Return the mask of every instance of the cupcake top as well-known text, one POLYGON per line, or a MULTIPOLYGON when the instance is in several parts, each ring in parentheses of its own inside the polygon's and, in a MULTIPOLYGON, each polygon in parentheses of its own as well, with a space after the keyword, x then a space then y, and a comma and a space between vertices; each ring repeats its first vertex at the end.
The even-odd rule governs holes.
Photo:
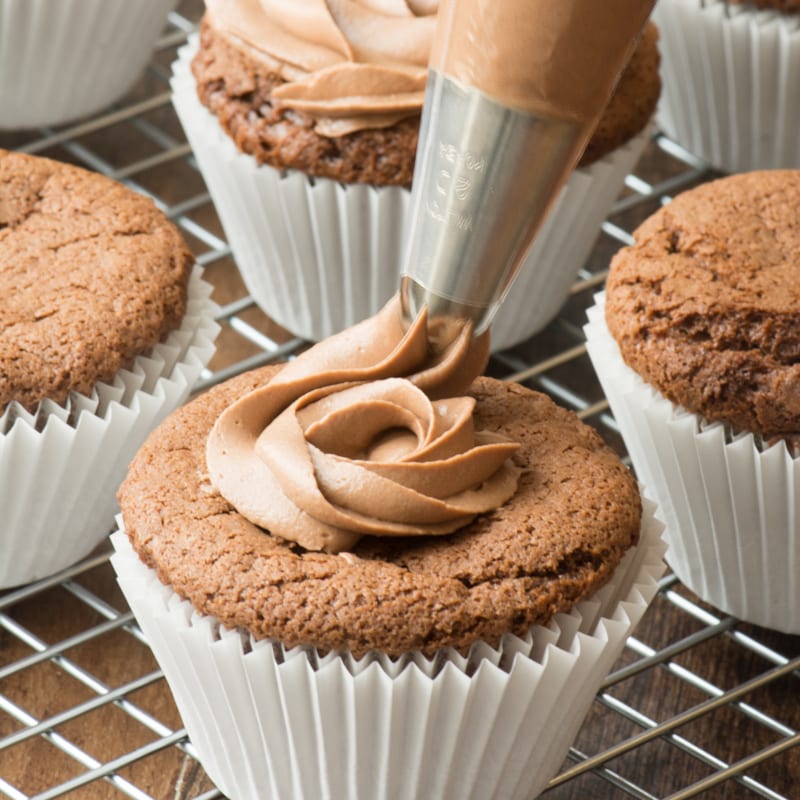
POLYGON ((0 409, 15 400, 31 411, 44 398, 63 404, 70 392, 90 393, 95 382, 108 380, 179 325, 185 312, 188 280, 193 260, 177 230, 148 199, 103 176, 57 161, 0 150, 0 285, 4 302, 0 305, 0 409))
MULTIPOLYGON (((208 11, 201 26, 200 50, 191 64, 201 102, 208 107, 240 150, 262 163, 350 183, 409 186, 411 182, 437 3, 405 0, 290 4, 276 0, 207 0, 208 11)), ((593 162, 640 132, 653 114, 659 94, 657 32, 650 24, 638 44, 631 64, 615 90, 619 95, 597 127, 597 140, 587 151, 583 165, 593 162)))
POLYGON ((348 183, 409 186, 411 182, 427 69, 427 58, 434 32, 436 4, 425 1, 390 0, 389 4, 373 0, 291 3, 281 0, 209 0, 200 33, 200 49, 192 64, 199 97, 239 148, 262 163, 348 183))
POLYGON ((205 440, 217 417, 227 406, 280 373, 275 366, 234 378, 179 409, 149 439, 134 460, 118 495, 127 532, 139 557, 201 613, 215 615, 226 627, 247 629, 255 638, 273 637, 288 646, 310 644, 323 651, 347 648, 357 657, 373 649, 395 656, 418 649, 428 655, 449 645, 463 651, 478 639, 496 645, 504 633, 524 635, 532 624, 546 624, 557 612, 566 611, 605 583, 628 548, 637 542, 641 509, 634 478, 596 433, 542 395, 507 383, 480 378, 469 393, 476 401, 476 425, 512 438, 521 445, 513 461, 521 471, 518 489, 510 501, 448 536, 395 537, 365 536, 351 550, 336 554, 308 551, 249 522, 212 486, 205 462, 205 440))
POLYGON ((626 363, 671 401, 709 420, 727 421, 735 431, 750 431, 768 438, 784 438, 795 444, 800 438, 800 234, 796 212, 800 206, 800 171, 764 171, 736 175, 702 185, 682 194, 643 223, 635 233, 635 245, 622 249, 613 259, 607 284, 606 319, 626 363))
POLYGON ((126 530, 141 559, 199 611, 260 638, 271 637, 290 647, 307 643, 324 652, 347 648, 357 657, 373 649, 395 656, 417 650, 429 655, 446 646, 465 651, 478 640, 495 646, 506 632, 522 635, 593 593, 607 581, 627 549, 637 542, 642 508, 634 478, 594 431, 544 396, 510 383, 480 378, 464 389, 486 360, 488 341, 461 335, 433 358, 416 324, 395 343, 373 349, 375 319, 385 329, 400 327, 399 306, 391 303, 377 316, 316 346, 286 367, 267 367, 223 383, 176 412, 153 433, 137 455, 118 494, 126 530), (471 417, 470 425, 450 425, 450 417, 463 418, 462 409, 471 417), (306 535, 307 516, 319 528, 306 535), (267 435, 250 442, 263 425, 267 435))
POLYGON ((271 102, 278 108, 289 108, 303 113, 312 119, 317 132, 326 136, 338 136, 357 130, 387 127, 422 108, 428 58, 435 28, 437 3, 415 0, 310 0, 288 3, 283 0, 206 0, 208 22, 213 28, 242 46, 251 48, 281 82, 271 89, 271 102))

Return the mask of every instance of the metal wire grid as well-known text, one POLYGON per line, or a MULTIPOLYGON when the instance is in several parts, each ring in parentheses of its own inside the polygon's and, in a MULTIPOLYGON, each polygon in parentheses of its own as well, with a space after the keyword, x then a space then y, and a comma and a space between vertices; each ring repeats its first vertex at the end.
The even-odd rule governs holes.
MULTIPOLYGON (((634 638, 629 641, 620 666, 606 680, 565 765, 546 793, 549 798, 597 797, 680 800, 701 795, 730 798, 759 797, 782 800, 800 797, 800 736, 797 710, 800 685, 800 638, 775 636, 714 612, 687 593, 672 575, 661 580, 660 593, 634 638), (713 742, 723 742, 731 717, 715 722, 721 709, 759 730, 733 760, 721 758, 713 742), (698 775, 692 782, 657 791, 656 773, 684 754, 698 775), (722 651, 732 664, 742 660, 759 665, 755 673, 726 687, 714 673, 722 651), (672 681, 674 695, 689 692, 692 700, 682 708, 673 704, 657 717, 649 700, 664 694, 665 679, 672 681), (759 708, 758 694, 766 689, 783 698, 788 722, 759 708), (698 739, 692 733, 697 722, 705 723, 712 733, 698 739), (647 624, 658 613, 658 625, 647 624)), ((106 550, 55 576, 0 596, 0 696, 0 714, 14 721, 14 731, 0 740, 0 794, 13 800, 45 800, 101 788, 99 796, 157 800, 136 777, 136 766, 167 752, 177 752, 183 762, 196 756, 182 726, 167 723, 137 699, 143 691, 163 687, 163 674, 156 667, 118 681, 103 675, 102 664, 86 664, 79 656, 82 647, 114 637, 108 658, 147 647, 125 603, 96 586, 95 574, 107 569, 110 551, 106 550), (42 739, 72 764, 72 776, 29 795, 8 781, 3 757, 42 739), (123 714, 121 726, 139 726, 148 733, 145 742, 105 760, 94 756, 67 732, 70 725, 111 707, 123 714), (86 699, 52 713, 40 713, 5 692, 10 681, 45 665, 86 689, 86 699), (19 610, 53 594, 86 610, 87 625, 66 638, 50 642, 19 610), (25 653, 8 661, 9 642, 25 653)), ((59 131, 42 130, 22 141, 18 149, 72 159, 148 194, 184 230, 204 267, 225 262, 230 253, 212 214, 211 223, 198 221, 211 206, 203 188, 176 199, 160 195, 143 176, 182 162, 194 171, 192 156, 169 109, 168 65, 176 49, 195 28, 196 18, 175 12, 151 66, 147 96, 87 122, 59 131), (150 143, 153 154, 121 166, 99 152, 96 144, 124 131, 150 143)), ((660 136, 653 147, 661 174, 669 175, 655 184, 640 175, 628 178, 626 196, 617 203, 602 230, 595 259, 582 271, 560 316, 543 335, 493 358, 491 372, 548 392, 619 445, 615 423, 587 364, 580 324, 592 293, 603 285, 608 252, 630 240, 632 227, 673 193, 710 176, 703 163, 660 136)), ((233 363, 207 370, 199 383, 202 389, 244 370, 291 355, 304 344, 298 338, 281 341, 266 333, 250 298, 241 295, 221 308, 220 322, 251 351, 233 363)), ((210 800, 223 796, 207 784, 191 794, 174 787, 174 797, 210 800)))

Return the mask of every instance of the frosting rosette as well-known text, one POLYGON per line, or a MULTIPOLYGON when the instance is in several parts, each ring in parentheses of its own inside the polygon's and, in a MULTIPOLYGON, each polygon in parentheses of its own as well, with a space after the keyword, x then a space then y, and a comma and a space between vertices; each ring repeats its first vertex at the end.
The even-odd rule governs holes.
POLYGON ((271 101, 275 107, 295 109, 313 118, 316 132, 324 136, 340 136, 360 129, 388 127, 408 116, 420 113, 424 97, 428 60, 436 24, 437 0, 294 0, 290 3, 279 0, 206 0, 209 18, 214 28, 242 42, 274 71, 284 83, 271 90, 271 101))
POLYGON ((492 432, 473 429, 474 398, 460 395, 482 370, 488 353, 488 337, 473 338, 467 325, 438 356, 429 355, 427 321, 422 314, 405 333, 396 298, 378 315, 310 349, 282 370, 271 382, 238 400, 219 417, 207 441, 207 461, 212 482, 241 515, 276 536, 296 542, 306 549, 336 552, 350 548, 363 535, 392 536, 440 535, 450 533, 507 501, 516 492, 518 472, 510 458, 519 446, 492 432))

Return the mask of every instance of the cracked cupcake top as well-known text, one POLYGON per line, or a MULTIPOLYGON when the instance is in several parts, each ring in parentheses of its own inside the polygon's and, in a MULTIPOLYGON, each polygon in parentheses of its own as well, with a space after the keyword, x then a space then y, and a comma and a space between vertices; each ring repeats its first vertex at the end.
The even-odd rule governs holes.
POLYGON ((417 650, 430 655, 443 646, 465 650, 478 639, 496 645, 504 633, 525 634, 532 624, 544 624, 606 583, 627 549, 637 542, 642 509, 634 478, 594 431, 544 396, 513 384, 480 377, 467 394, 475 400, 475 426, 520 443, 512 461, 520 471, 518 491, 508 502, 449 535, 404 538, 364 537, 348 551, 336 555, 309 551, 248 521, 215 489, 207 472, 205 441, 220 412, 279 373, 280 367, 268 367, 239 376, 213 389, 177 411, 152 434, 135 459, 119 494, 126 530, 141 559, 201 613, 214 615, 229 628, 242 628, 257 638, 273 637, 288 647, 310 643, 323 652, 347 647, 357 657, 372 649, 394 656, 417 650))
POLYGON ((800 440, 800 222, 800 171, 766 171, 735 175, 688 190, 652 216, 635 233, 636 245, 622 249, 613 260, 607 286, 606 313, 608 325, 627 364, 674 403, 709 420, 727 421, 736 431, 752 431, 768 439, 783 438, 793 444, 800 440))
POLYGON ((107 381, 179 325, 185 312, 188 279, 193 260, 177 230, 148 199, 103 176, 48 159, 0 150, 0 409, 15 400, 30 410, 45 398, 62 404, 72 391, 88 394, 97 381, 107 381))

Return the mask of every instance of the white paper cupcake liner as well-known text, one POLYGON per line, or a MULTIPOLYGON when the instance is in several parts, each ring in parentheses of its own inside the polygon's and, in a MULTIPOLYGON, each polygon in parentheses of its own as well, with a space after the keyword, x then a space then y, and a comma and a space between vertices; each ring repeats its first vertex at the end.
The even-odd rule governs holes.
POLYGON ((0 129, 19 128, 62 123, 90 114, 106 106, 124 94, 143 70, 169 13, 177 4, 177 0, 0 0, 0 129))
POLYGON ((331 799, 516 798, 528 800, 542 789, 561 764, 598 688, 657 589, 657 581, 664 569, 661 524, 653 518, 653 503, 646 502, 640 544, 626 555, 609 585, 568 614, 560 614, 548 628, 534 627, 524 639, 509 634, 496 649, 476 643, 465 657, 446 649, 430 660, 416 653, 394 660, 373 652, 358 661, 345 654, 320 655, 311 648, 284 649, 278 644, 224 628, 214 618, 199 615, 140 562, 123 531, 111 536, 116 552, 112 559, 121 586, 167 678, 189 735, 207 772, 225 794, 235 800, 326 797, 331 799))
MULTIPOLYGON (((214 202, 245 285, 263 311, 294 334, 317 341, 375 314, 398 289, 410 216, 410 193, 406 188, 348 185, 257 164, 253 157, 240 153, 213 116, 199 101, 190 63, 198 44, 194 41, 179 51, 171 83, 174 104, 214 202)), ((601 223, 646 144, 653 128, 649 127, 630 142, 593 165, 575 171, 559 197, 498 314, 492 329, 492 349, 506 348, 525 339, 544 327, 557 314, 597 237, 601 223)))
POLYGON ((113 527, 117 507, 116 492, 131 459, 150 431, 185 399, 213 353, 218 327, 213 318, 217 307, 210 299, 211 288, 196 266, 190 280, 187 312, 180 327, 146 356, 139 356, 129 370, 121 370, 111 384, 97 383, 91 396, 72 395, 64 407, 46 400, 32 415, 15 403, 9 405, 0 418, 0 589, 42 578, 72 564, 95 548, 113 527))
POLYGON ((709 424, 667 400, 625 364, 604 320, 604 295, 598 295, 586 326, 587 348, 640 480, 659 504, 659 514, 666 521, 667 561, 678 576, 694 593, 723 611, 746 621, 790 633, 800 633, 800 457, 793 457, 783 442, 766 448, 751 434, 732 436, 722 423, 709 424))
POLYGON ((740 172, 758 169, 800 167, 800 15, 755 10, 752 6, 730 5, 722 0, 659 0, 652 16, 659 28, 663 89, 657 120, 664 132, 688 150, 722 171, 740 172))

